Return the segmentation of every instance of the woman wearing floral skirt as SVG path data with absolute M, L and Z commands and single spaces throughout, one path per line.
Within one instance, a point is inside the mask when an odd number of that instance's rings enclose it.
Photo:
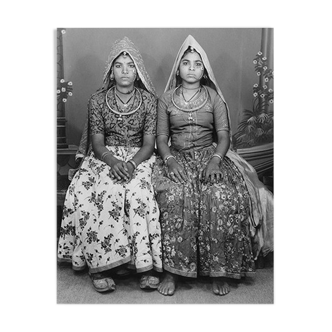
M 157 145 L 159 154 L 153 174 L 153 181 L 161 214 L 160 219 L 162 231 L 163 266 L 166 274 L 158 289 L 162 295 L 174 295 L 179 276 L 195 278 L 199 275 L 212 278 L 212 291 L 217 295 L 225 295 L 230 291 L 227 278 L 239 279 L 243 276 L 253 275 L 255 269 L 252 236 L 255 232 L 255 225 L 252 206 L 259 204 L 254 196 L 255 188 L 246 171 L 252 171 L 251 167 L 230 149 L 230 120 L 228 108 L 214 75 L 205 51 L 192 36 L 188 36 L 178 53 L 164 93 L 158 102 Z
M 158 274 L 151 271 L 162 272 L 159 213 L 151 182 L 151 175 L 155 156 L 153 155 L 156 129 L 156 104 L 155 90 L 145 69 L 141 55 L 133 43 L 127 37 L 115 42 L 110 53 L 104 76 L 102 88 L 91 96 L 88 106 L 88 123 L 82 141 L 88 149 L 83 151 L 84 157 L 81 165 L 72 180 L 66 195 L 58 249 L 58 260 L 71 262 L 74 270 L 82 270 L 87 266 L 95 289 L 99 292 L 111 291 L 116 288 L 111 272 L 120 267 L 131 267 L 141 274 L 140 288 L 157 288 L 159 283 Z

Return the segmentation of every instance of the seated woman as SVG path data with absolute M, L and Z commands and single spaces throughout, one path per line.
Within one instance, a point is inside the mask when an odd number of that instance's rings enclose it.
M 153 174 L 153 179 L 161 215 L 160 219 L 162 231 L 163 267 L 167 272 L 158 289 L 162 295 L 174 295 L 178 276 L 192 277 L 207 276 L 212 277 L 212 291 L 218 295 L 226 295 L 230 290 L 226 278 L 240 278 L 247 275 L 253 275 L 255 267 L 251 236 L 255 234 L 255 223 L 252 212 L 253 200 L 258 203 L 252 178 L 245 171 L 255 172 L 246 162 L 230 150 L 230 120 L 227 105 L 216 81 L 206 54 L 202 48 L 193 37 L 189 36 L 180 48 L 164 93 L 158 104 L 157 137 L 157 147 L 160 155 L 157 159 Z
M 102 87 L 90 97 L 88 108 L 88 131 L 81 141 L 89 150 L 80 150 L 85 155 L 79 169 L 74 176 L 67 191 L 58 247 L 58 261 L 71 262 L 74 270 L 81 270 L 88 266 L 94 288 L 99 292 L 111 291 L 115 289 L 115 284 L 109 272 L 121 266 L 131 265 L 139 273 L 143 274 L 140 284 L 141 288 L 157 288 L 159 281 L 157 274 L 153 275 L 150 270 L 162 272 L 159 213 L 151 182 L 152 167 L 155 160 L 154 151 L 156 128 L 156 108 L 157 102 L 153 86 L 145 69 L 141 55 L 133 43 L 127 37 L 114 43 L 108 59 Z

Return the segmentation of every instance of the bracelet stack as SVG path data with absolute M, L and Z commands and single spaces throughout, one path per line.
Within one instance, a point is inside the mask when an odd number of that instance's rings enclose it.
M 137 166 L 136 162 L 132 159 L 128 160 L 128 162 L 132 164 L 135 170 L 137 167 Z
M 221 162 L 223 160 L 223 156 L 219 155 L 221 154 L 215 153 L 214 153 L 211 158 L 212 159 L 214 157 L 216 157 L 220 159 Z
M 104 162 L 105 157 L 110 154 L 112 153 L 109 151 L 107 151 L 102 154 L 100 159 L 102 159 L 100 160 Z

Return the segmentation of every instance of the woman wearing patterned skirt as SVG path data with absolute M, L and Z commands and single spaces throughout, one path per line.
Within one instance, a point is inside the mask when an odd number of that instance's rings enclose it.
M 84 153 L 83 162 L 73 178 L 66 195 L 58 249 L 58 260 L 71 262 L 74 270 L 81 270 L 88 266 L 94 288 L 100 292 L 115 290 L 115 285 L 110 272 L 119 267 L 134 267 L 138 273 L 143 273 L 140 284 L 141 288 L 158 288 L 159 278 L 151 270 L 162 272 L 159 213 L 151 182 L 151 174 L 155 158 L 153 154 L 156 129 L 156 101 L 155 92 L 138 50 L 127 37 L 114 43 L 107 64 L 102 87 L 90 98 L 87 130 L 84 134 L 82 141 L 88 149 Z
M 254 274 L 255 267 L 252 247 L 251 234 L 255 226 L 253 221 L 252 208 L 254 189 L 244 169 L 250 169 L 246 162 L 230 150 L 230 119 L 227 105 L 214 76 L 205 52 L 193 37 L 189 36 L 180 48 L 164 93 L 158 102 L 157 143 L 159 155 L 153 173 L 153 179 L 160 211 L 160 218 L 162 233 L 163 267 L 167 272 L 158 289 L 162 295 L 174 295 L 178 276 L 190 277 L 205 276 L 212 277 L 212 291 L 218 295 L 225 295 L 230 291 L 226 278 L 238 278 Z

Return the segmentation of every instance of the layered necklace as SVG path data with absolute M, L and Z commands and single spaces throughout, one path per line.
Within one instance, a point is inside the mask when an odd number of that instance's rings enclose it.
M 189 114 L 188 118 L 189 122 L 193 122 L 194 120 L 192 113 L 203 107 L 206 103 L 208 99 L 207 96 L 207 91 L 205 87 L 206 86 L 203 86 L 199 87 L 195 94 L 188 100 L 186 100 L 183 93 L 183 89 L 182 85 L 179 85 L 174 91 L 172 95 L 172 102 L 175 107 L 184 112 L 189 113 Z M 184 102 L 184 107 L 182 107 L 175 102 L 174 96 L 176 92 L 179 88 L 182 88 L 181 93 L 182 98 Z M 204 98 L 201 103 L 200 100 L 194 100 L 194 97 L 198 95 L 201 91 L 203 87 L 204 91 Z
M 122 116 L 127 116 L 132 114 L 136 112 L 140 107 L 142 103 L 142 96 L 139 90 L 135 86 L 134 89 L 131 93 L 132 93 L 131 97 L 126 101 L 128 102 L 123 102 L 119 96 L 118 96 L 114 90 L 113 95 L 113 96 L 115 100 L 116 108 L 118 109 L 113 109 L 108 102 L 109 94 L 113 90 L 115 89 L 115 85 L 107 91 L 106 96 L 106 103 L 109 109 L 114 113 L 118 115 L 118 121 L 123 121 Z M 126 112 L 129 105 L 130 100 L 137 95 L 138 95 L 139 99 L 138 105 L 136 108 L 132 108 L 130 111 Z M 117 98 L 119 99 L 123 106 L 123 109 L 119 106 Z M 130 104 L 133 105 L 133 104 L 134 103 Z
M 201 91 L 201 87 L 197 88 L 197 91 L 191 96 L 189 100 L 186 100 L 185 96 L 184 98 L 184 94 L 183 92 L 184 88 L 182 86 L 181 92 L 184 102 L 186 105 L 192 100 L 193 100 L 196 95 Z M 189 89 L 185 88 L 188 90 L 195 90 L 193 89 Z
M 127 109 L 128 106 L 130 101 L 133 97 L 134 96 L 136 91 L 135 92 L 135 87 L 133 90 L 126 94 L 130 95 L 129 99 L 125 102 L 123 101 L 117 93 L 115 90 L 115 96 L 119 99 L 123 106 L 123 108 L 121 108 L 121 110 L 122 112 Z M 119 90 L 115 89 L 116 90 L 118 91 Z M 120 90 L 119 92 L 121 93 Z

